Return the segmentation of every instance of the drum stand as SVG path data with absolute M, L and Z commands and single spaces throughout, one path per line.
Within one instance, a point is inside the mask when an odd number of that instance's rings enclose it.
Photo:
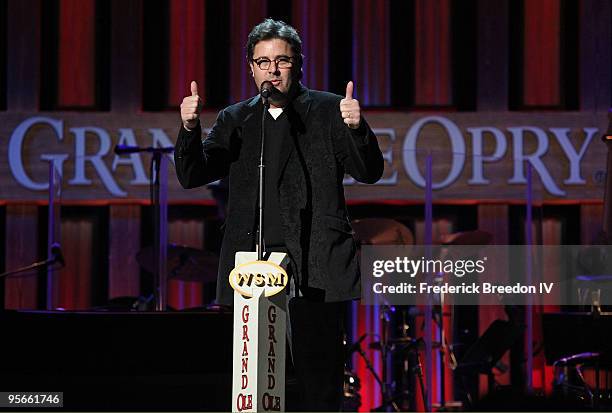
M 402 377 L 406 378 L 412 375 L 417 378 L 421 391 L 421 395 L 424 401 L 427 400 L 427 390 L 425 386 L 419 350 L 419 346 L 424 342 L 420 339 L 416 340 L 407 335 L 407 328 L 406 319 L 402 320 L 403 327 L 401 337 L 394 339 L 388 339 L 388 331 L 390 324 L 390 314 L 396 312 L 393 306 L 383 305 L 380 315 L 382 326 L 381 340 L 370 344 L 370 348 L 380 350 L 383 363 L 382 375 L 385 382 L 378 376 L 364 353 L 360 350 L 360 354 L 366 362 L 367 368 L 371 371 L 381 388 L 382 404 L 371 411 L 386 411 L 390 408 L 394 411 L 398 412 L 406 409 L 411 404 L 410 395 L 413 393 L 407 385 L 401 386 L 392 394 L 390 394 L 392 383 L 387 370 L 387 365 L 388 357 L 396 352 L 402 353 Z

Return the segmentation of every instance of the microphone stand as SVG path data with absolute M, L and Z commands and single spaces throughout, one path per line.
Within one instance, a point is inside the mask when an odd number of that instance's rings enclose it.
M 258 180 L 258 232 L 258 238 L 256 247 L 257 251 L 258 261 L 262 261 L 265 251 L 264 236 L 264 204 L 265 184 L 264 180 L 265 174 L 264 154 L 265 134 L 265 123 L 266 113 L 270 105 L 269 102 L 269 92 L 267 91 L 262 91 L 261 95 L 263 104 L 261 123 L 261 137 L 260 160 L 258 168 L 259 175 Z
M 440 345 L 439 348 L 439 364 L 440 386 L 440 405 L 438 411 L 446 411 L 446 405 L 445 390 L 446 386 L 445 379 L 445 349 L 446 351 L 445 342 L 444 317 L 444 294 L 442 291 L 440 294 L 440 309 L 438 323 Z M 441 284 L 443 279 L 440 277 L 439 279 Z
M 167 198 L 167 173 L 166 168 L 162 168 L 163 161 L 167 159 L 161 155 L 173 152 L 174 147 L 145 147 L 117 145 L 115 148 L 115 154 L 122 154 L 142 152 L 152 153 L 151 166 L 151 176 L 150 187 L 154 218 L 154 278 L 155 284 L 154 288 L 155 306 L 155 311 L 165 311 L 167 307 Z M 164 174 L 164 179 L 160 179 L 160 174 Z M 163 181 L 163 187 L 159 184 Z
M 605 184 L 604 197 L 603 230 L 604 239 L 599 242 L 609 245 L 612 238 L 612 158 L 612 106 L 608 112 L 609 123 L 608 130 L 602 137 L 601 139 L 606 146 L 607 150 L 606 173 L 606 180 Z
M 45 260 L 39 261 L 23 267 L 18 268 L 14 270 L 5 272 L 0 274 L 0 278 L 8 277 L 17 274 L 41 268 L 50 266 L 58 262 L 59 262 L 58 257 L 55 255 Z M 55 269 L 60 269 L 64 267 L 62 266 Z
M 389 398 L 386 392 L 386 386 L 365 353 L 361 346 L 361 342 L 357 342 L 354 346 L 354 350 L 359 354 L 364 361 L 366 367 L 370 372 L 380 387 L 383 391 L 382 395 L 383 397 L 383 404 L 377 408 L 374 408 L 373 411 L 385 411 L 386 406 L 390 404 L 394 412 L 400 412 L 401 410 L 393 398 Z

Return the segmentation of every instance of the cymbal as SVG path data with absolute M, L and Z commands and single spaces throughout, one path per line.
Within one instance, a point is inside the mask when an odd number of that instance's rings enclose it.
M 167 252 L 167 266 L 168 278 L 183 281 L 194 281 L 205 282 L 217 280 L 218 258 L 214 253 L 190 247 L 173 244 L 169 244 Z M 152 273 L 155 271 L 154 255 L 154 248 L 150 246 L 144 248 L 137 253 L 136 258 L 137 262 L 146 270 Z
M 355 232 L 355 238 L 360 244 L 373 245 L 411 245 L 415 242 L 411 230 L 399 222 L 391 219 L 383 218 L 366 218 L 353 220 L 351 224 Z
M 596 283 L 612 283 L 612 275 L 578 275 L 577 277 L 576 275 L 576 280 L 580 281 L 584 281 Z
M 459 232 L 455 233 L 442 235 L 439 240 L 439 244 L 450 245 L 488 245 L 492 240 L 492 234 L 488 232 L 479 230 L 473 231 Z

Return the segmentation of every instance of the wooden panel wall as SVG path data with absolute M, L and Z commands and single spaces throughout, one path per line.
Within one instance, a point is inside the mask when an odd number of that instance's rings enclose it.
M 612 61 L 610 44 L 612 39 L 612 4 L 607 0 L 579 0 L 579 25 L 580 29 L 579 50 L 580 74 L 579 85 L 580 109 L 585 110 L 599 111 L 608 109 L 612 104 Z
M 353 0 L 353 80 L 355 84 L 355 96 L 363 105 L 372 106 L 388 106 L 391 102 L 390 38 L 389 28 L 390 20 L 390 11 L 389 2 L 382 2 L 374 0 Z
M 230 85 L 230 101 L 234 102 L 246 99 L 254 95 L 256 91 L 247 63 L 245 46 L 248 34 L 254 25 L 262 21 L 267 13 L 267 2 L 263 0 L 231 0 L 230 11 L 231 43 L 230 68 L 228 68 Z
M 598 235 L 603 229 L 603 204 L 585 204 L 580 206 L 580 231 L 581 229 L 580 240 L 581 244 L 586 245 L 596 243 Z
M 136 256 L 141 247 L 140 243 L 141 219 L 140 205 L 110 205 L 109 255 L 109 285 L 108 292 L 109 298 L 124 296 L 140 296 L 140 267 L 136 260 Z
M 203 284 L 200 282 L 191 282 L 171 280 L 168 286 L 168 304 L 172 307 L 178 310 L 189 308 L 199 307 L 203 305 Z M 203 249 L 204 243 L 204 222 L 201 220 L 192 220 L 194 219 L 182 220 L 180 219 L 169 222 L 169 242 L 175 244 L 187 246 L 198 249 Z
M 6 270 L 13 270 L 30 264 L 45 258 L 38 255 L 38 226 L 39 220 L 38 207 L 34 205 L 15 204 L 6 206 L 6 224 L 5 243 L 6 247 L 5 256 L 5 264 Z M 37 291 L 38 287 L 37 272 L 30 272 L 20 276 L 9 277 L 5 281 L 5 309 L 37 309 Z
M 496 245 L 509 245 L 509 209 L 507 205 L 499 204 L 483 204 L 478 206 L 478 229 L 491 233 L 493 237 L 491 244 Z M 503 305 L 497 306 L 481 306 L 478 310 L 478 335 L 481 336 L 485 332 L 492 322 L 498 319 L 506 320 L 507 318 Z M 500 267 L 496 269 L 496 280 L 504 281 L 508 279 L 508 268 Z M 479 394 L 482 395 L 486 394 L 488 387 L 486 376 L 479 375 Z M 496 381 L 502 385 L 506 385 L 510 384 L 510 370 L 496 377 Z M 507 352 L 500 361 L 510 367 L 510 356 Z
M 518 109 L 538 107 L 564 108 L 564 88 L 569 84 L 578 85 L 580 106 L 584 110 L 605 110 L 611 103 L 610 3 L 604 0 L 567 0 L 520 1 L 515 2 L 475 0 L 477 5 L 477 39 L 478 61 L 478 83 L 475 91 L 479 110 L 504 110 L 508 105 L 509 88 L 519 87 L 521 98 Z M 461 56 L 453 54 L 453 19 L 463 4 L 449 0 L 416 0 L 398 9 L 396 3 L 365 0 L 352 0 L 342 3 L 352 25 L 352 36 L 340 37 L 333 31 L 345 28 L 339 23 L 330 25 L 330 4 L 328 0 L 294 0 L 282 9 L 291 10 L 291 20 L 302 34 L 306 56 L 305 83 L 312 88 L 328 89 L 330 76 L 339 69 L 331 64 L 329 39 L 341 39 L 353 53 L 344 57 L 360 92 L 364 105 L 387 106 L 393 101 L 409 102 L 418 107 L 453 106 L 453 84 Z M 58 33 L 43 33 L 47 37 L 57 36 L 57 49 L 50 61 L 57 65 L 53 88 L 57 93 L 53 108 L 96 108 L 100 102 L 101 79 L 110 78 L 112 107 L 140 109 L 142 73 L 153 69 L 142 64 L 142 0 L 110 1 L 110 19 L 98 15 L 106 3 L 96 0 L 57 0 L 57 22 L 50 26 Z M 207 81 L 206 60 L 227 67 L 229 95 L 214 98 L 215 102 L 235 102 L 256 93 L 243 55 L 247 33 L 268 14 L 268 0 L 231 0 L 228 11 L 220 16 L 231 37 L 228 55 L 206 57 L 206 40 L 219 35 L 217 26 L 209 28 L 206 9 L 218 10 L 202 0 L 167 0 L 168 15 L 159 29 L 159 47 L 164 49 L 165 62 L 159 62 L 160 84 L 169 106 L 177 106 L 186 92 L 190 78 L 198 80 L 203 88 Z M 41 56 L 48 52 L 41 49 L 41 0 L 7 1 L 7 106 L 9 110 L 37 110 L 39 102 L 39 76 Z M 508 42 L 512 31 L 517 31 L 521 40 L 513 46 L 520 57 L 520 67 L 510 68 Z M 390 14 L 395 8 L 404 12 L 410 7 L 406 20 L 414 19 L 414 31 L 406 31 Z M 406 67 L 400 80 L 389 67 L 397 54 L 409 52 L 411 56 L 402 62 Z M 578 70 L 567 71 L 567 57 L 577 51 Z M 395 90 L 391 85 L 403 84 L 407 75 L 414 90 Z M 521 81 L 512 86 L 507 81 L 515 69 Z M 518 21 L 510 20 L 511 8 L 520 7 Z M 578 34 L 568 33 L 567 21 L 579 29 Z M 101 57 L 110 51 L 109 68 Z M 415 95 L 400 99 L 392 96 L 406 93 Z M 407 38 L 394 39 L 396 32 Z
M 7 19 L 7 91 L 7 109 L 11 111 L 32 111 L 37 110 L 39 106 L 40 50 L 41 0 L 25 0 L 21 1 L 9 1 L 7 7 L 7 14 L 11 17 Z
M 58 78 L 58 106 L 64 108 L 80 107 L 85 108 L 93 108 L 96 102 L 96 67 L 95 8 L 96 4 L 95 0 L 60 0 L 59 7 Z
M 477 20 L 478 24 L 477 48 L 478 52 L 477 72 L 477 109 L 480 111 L 484 110 L 499 111 L 508 110 L 508 80 L 509 70 L 508 49 L 509 45 L 508 20 L 508 0 L 489 1 L 485 0 L 478 0 L 478 16 L 487 16 L 487 18 L 481 18 Z
M 546 365 L 543 351 L 534 356 L 532 379 L 534 390 L 538 390 L 550 394 L 552 390 L 552 383 L 554 378 L 553 367 Z M 563 243 L 563 233 L 565 224 L 561 219 L 553 217 L 542 219 L 542 245 L 559 245 Z M 549 312 L 556 312 L 560 310 L 560 306 L 545 305 L 535 305 L 534 310 L 533 322 L 534 330 L 534 347 L 543 345 L 542 324 L 542 314 Z M 562 257 L 548 250 L 543 257 L 543 264 L 541 268 L 543 272 L 542 276 L 545 281 L 551 281 L 555 278 L 554 274 L 560 274 L 560 266 L 565 265 L 562 261 Z
M 199 91 L 203 96 L 206 78 L 205 73 L 205 19 L 206 2 L 201 0 L 170 1 L 169 46 L 169 77 L 168 100 L 170 106 L 179 106 L 184 96 L 189 95 L 191 80 L 197 80 Z
M 143 18 L 142 0 L 111 0 L 111 18 L 113 30 L 111 32 L 111 110 L 137 112 L 142 108 L 142 74 L 145 69 L 142 61 L 143 57 L 142 50 L 143 46 L 142 42 Z
M 451 81 L 451 45 L 450 32 L 451 10 L 451 0 L 415 0 L 415 36 L 416 40 L 415 55 L 415 100 L 415 106 L 446 106 L 452 104 Z
M 329 0 L 294 0 L 292 11 L 292 23 L 300 35 L 302 40 L 302 46 L 305 56 L 303 68 L 304 76 L 302 82 L 310 88 L 321 90 L 329 90 L 329 55 L 328 51 L 329 47 Z
M 95 266 L 101 264 L 92 260 L 93 249 L 96 245 L 94 238 L 94 222 L 91 217 L 83 216 L 81 217 L 62 217 L 61 230 L 61 243 L 65 261 L 65 268 L 55 273 L 53 284 L 53 308 L 62 308 L 68 310 L 80 310 L 92 308 L 92 275 Z
M 523 105 L 528 106 L 559 106 L 561 102 L 561 41 L 560 37 L 561 27 L 561 7 L 560 0 L 540 0 L 536 1 L 524 1 L 523 68 Z

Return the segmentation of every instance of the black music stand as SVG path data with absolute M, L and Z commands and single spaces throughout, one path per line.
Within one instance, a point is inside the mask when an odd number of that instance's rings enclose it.
M 488 392 L 494 391 L 494 380 L 493 369 L 505 352 L 509 350 L 516 341 L 521 336 L 522 328 L 509 321 L 497 319 L 493 322 L 482 335 L 468 349 L 458 364 L 455 373 L 462 375 L 466 375 L 475 373 L 488 375 Z

